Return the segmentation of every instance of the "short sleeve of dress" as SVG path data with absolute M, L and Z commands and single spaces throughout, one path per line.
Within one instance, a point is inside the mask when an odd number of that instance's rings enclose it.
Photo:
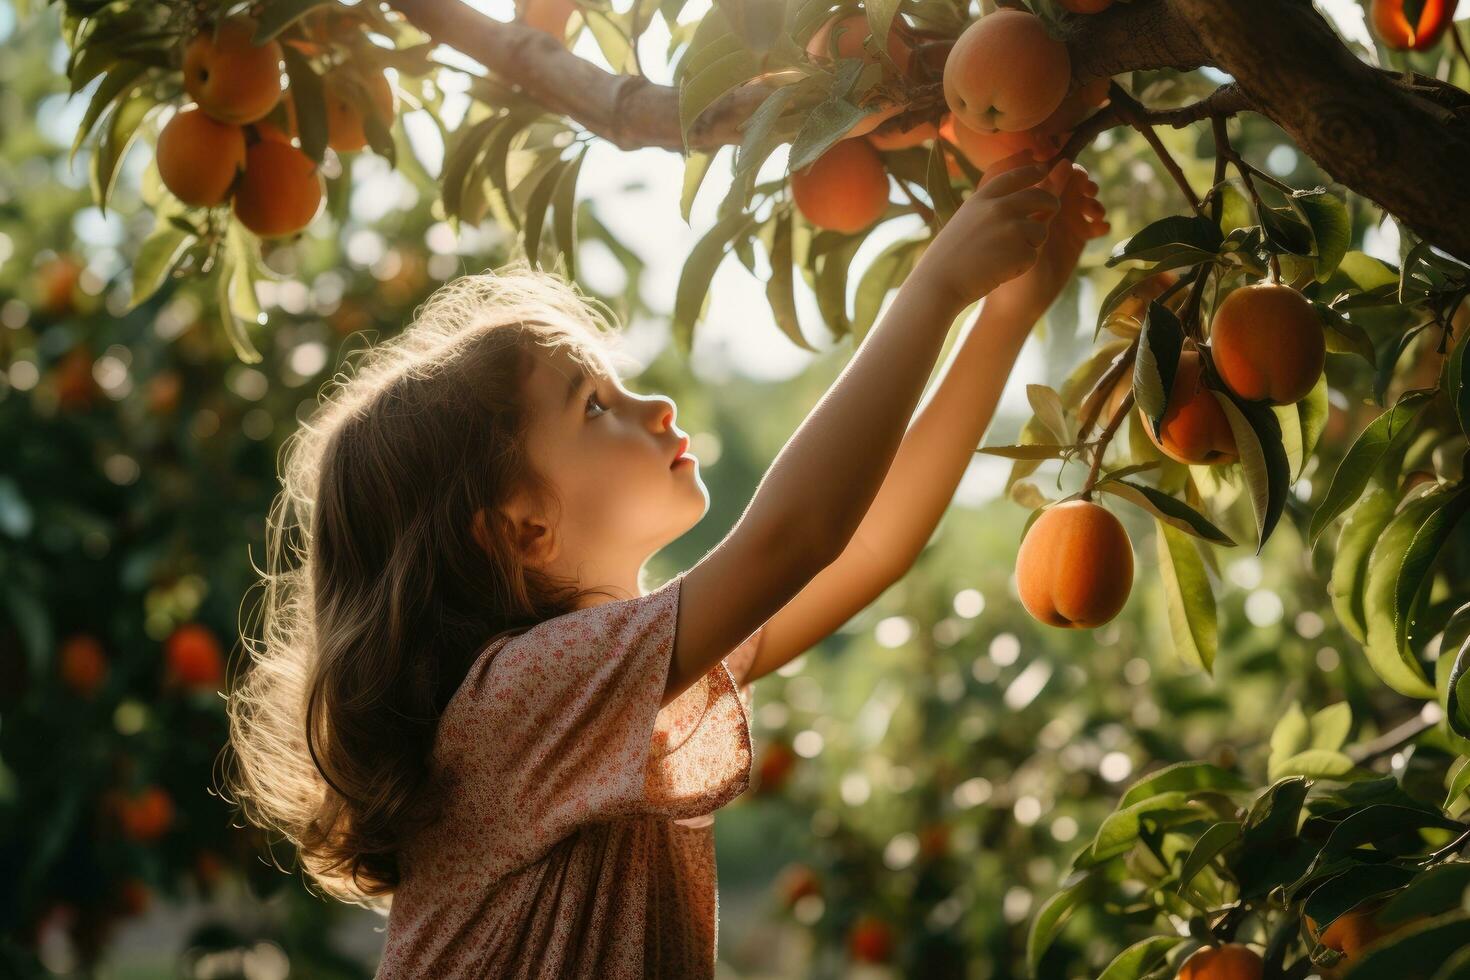
M 748 692 L 737 687 L 731 664 L 745 678 L 760 631 L 756 632 L 667 706 L 660 707 L 671 663 L 683 574 L 648 594 L 572 612 L 488 648 L 476 662 L 446 716 L 453 712 L 451 752 L 462 759 L 461 769 L 473 775 L 470 792 L 496 794 L 508 820 L 534 824 L 539 836 L 565 834 L 580 824 L 650 813 L 685 819 L 710 813 L 744 791 L 750 779 L 751 751 Z

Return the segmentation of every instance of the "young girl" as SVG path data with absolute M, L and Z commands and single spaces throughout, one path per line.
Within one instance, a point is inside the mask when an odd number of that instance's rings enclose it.
M 746 789 L 750 773 L 749 687 L 845 623 L 907 570 L 931 534 L 982 437 L 1025 336 L 1071 273 L 1084 241 L 1107 230 L 1086 172 L 1064 161 L 1047 174 L 1032 165 L 984 182 L 928 247 L 886 313 L 773 463 L 742 517 L 721 543 L 690 569 L 648 593 L 640 586 L 644 562 L 704 516 L 709 499 L 670 400 L 624 389 L 612 367 L 619 356 L 605 317 L 573 287 L 522 267 L 456 280 L 433 295 L 404 333 L 371 349 L 287 444 L 281 491 L 271 516 L 261 635 L 231 693 L 231 788 L 248 820 L 290 838 L 313 881 L 336 898 L 390 911 L 379 977 L 710 978 L 718 928 L 711 813 Z M 931 400 L 908 425 L 954 317 L 986 295 L 974 327 L 958 341 Z

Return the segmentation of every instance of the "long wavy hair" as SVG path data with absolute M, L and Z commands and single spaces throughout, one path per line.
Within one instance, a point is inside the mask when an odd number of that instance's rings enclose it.
M 445 788 L 428 765 L 438 720 L 480 651 L 493 640 L 573 610 L 588 591 L 523 564 L 503 506 L 518 491 L 556 508 L 554 488 L 532 467 L 523 443 L 529 416 L 522 394 L 536 348 L 564 347 L 588 367 L 615 365 L 625 360 L 612 312 L 560 276 L 533 270 L 521 260 L 495 271 L 460 277 L 434 292 L 399 335 L 361 349 L 323 388 L 318 407 L 282 447 L 279 493 L 267 518 L 258 630 L 242 625 L 242 651 L 229 665 L 224 797 L 251 823 L 292 843 L 311 884 L 336 899 L 385 912 L 401 876 L 398 855 L 408 837 L 435 818 Z M 480 543 L 470 529 L 482 509 L 490 541 Z

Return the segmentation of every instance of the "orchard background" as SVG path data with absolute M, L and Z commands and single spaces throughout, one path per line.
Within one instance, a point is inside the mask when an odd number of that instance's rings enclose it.
M 253 581 L 280 445 L 354 348 L 399 329 L 439 281 L 521 256 L 574 273 L 626 323 L 647 368 L 630 385 L 675 396 L 715 501 L 710 517 L 654 563 L 657 576 L 688 566 L 724 535 L 777 449 L 834 377 L 928 241 L 972 187 L 1018 148 L 1076 156 L 1096 179 L 1112 225 L 1034 337 L 958 499 L 909 576 L 757 693 L 755 785 L 716 822 L 721 871 L 721 972 L 728 977 L 1470 977 L 1469 693 L 1470 575 L 1466 360 L 1470 66 L 1447 3 L 1279 0 L 1042 0 L 1001 10 L 935 0 L 850 4 L 745 0 L 463 6 L 458 0 L 9 3 L 0 9 L 0 727 L 0 962 L 15 975 L 370 977 L 382 942 L 379 916 L 308 893 L 285 841 L 249 827 L 220 793 L 227 685 L 248 663 Z M 1082 533 L 1022 537 L 1078 511 L 1095 515 Z

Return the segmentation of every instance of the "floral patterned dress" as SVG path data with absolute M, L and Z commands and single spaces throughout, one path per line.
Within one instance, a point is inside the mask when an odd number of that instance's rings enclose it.
M 407 843 L 400 857 L 402 878 L 393 897 L 378 980 L 405 978 L 697 978 L 713 976 L 718 913 L 712 813 L 747 788 L 751 769 L 750 686 L 744 683 L 758 646 L 759 629 L 668 706 L 659 708 L 671 661 L 683 573 L 646 595 L 574 611 L 490 644 L 477 659 L 440 720 L 431 762 L 448 775 L 452 786 L 442 817 Z

